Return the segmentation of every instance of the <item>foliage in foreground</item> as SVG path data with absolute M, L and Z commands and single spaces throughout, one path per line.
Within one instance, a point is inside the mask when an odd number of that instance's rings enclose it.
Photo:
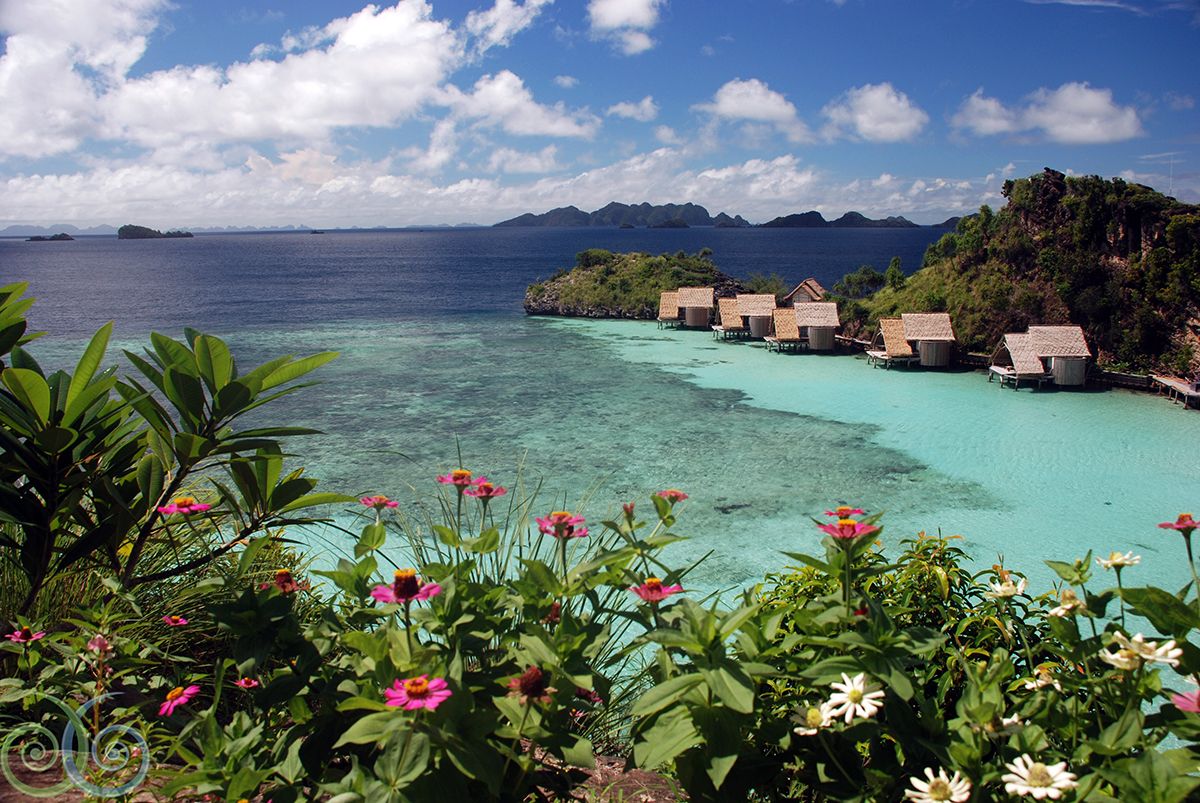
M 1200 692 L 1179 690 L 1200 672 L 1200 600 L 1190 544 L 1198 523 L 1187 514 L 1160 526 L 1182 542 L 1194 581 L 1177 593 L 1122 582 L 1139 561 L 1132 553 L 1047 563 L 1063 582 L 1054 594 L 1032 597 L 1020 572 L 1000 564 L 974 575 L 951 538 L 902 539 L 893 562 L 878 518 L 841 506 L 817 521 L 822 554 L 786 553 L 797 568 L 727 602 L 698 599 L 687 589 L 689 569 L 665 561 L 686 494 L 673 488 L 653 494 L 651 517 L 629 502 L 618 517 L 591 527 L 574 511 L 537 512 L 536 503 L 461 469 L 443 475 L 438 518 L 420 519 L 383 495 L 359 499 L 364 522 L 349 554 L 328 571 L 261 573 L 264 560 L 290 558 L 275 528 L 238 529 L 248 512 L 288 513 L 254 490 L 282 487 L 278 452 L 225 425 L 210 428 L 237 376 L 213 340 L 194 332 L 185 344 L 156 337 L 154 354 L 133 364 L 159 391 L 107 394 L 94 340 L 74 374 L 44 376 L 20 347 L 0 376 L 7 489 L 0 502 L 7 524 L 0 554 L 10 567 L 45 566 L 25 554 L 52 543 L 49 578 L 88 581 L 97 592 L 68 611 L 46 606 L 35 619 L 17 611 L 0 646 L 0 714 L 7 718 L 0 765 L 36 755 L 32 745 L 62 732 L 69 777 L 58 790 L 78 786 L 96 795 L 131 792 L 153 767 L 165 794 L 238 799 L 371 801 L 512 800 L 567 795 L 598 749 L 625 754 L 630 765 L 670 773 L 692 800 L 988 800 L 1011 796 L 1074 800 L 1183 801 L 1199 787 Z M 256 473 L 233 492 L 214 480 L 203 495 L 158 505 L 147 543 L 162 540 L 151 577 L 128 566 L 139 527 L 118 529 L 121 539 L 97 538 L 96 504 L 116 504 L 119 487 L 136 488 L 146 460 L 195 466 L 194 445 L 211 458 L 205 478 Z M 75 482 L 78 509 L 41 497 L 38 488 L 58 488 L 33 472 L 47 456 L 61 455 Z M 24 329 L 0 297 L 0 344 L 17 345 Z M 100 464 L 71 450 L 100 430 L 91 448 L 121 447 Z M 25 510 L 77 510 L 44 524 L 20 517 Z M 1115 573 L 1116 587 L 1097 591 L 1098 567 Z M 125 514 L 145 526 L 148 502 Z M 228 394 L 243 405 L 254 387 Z

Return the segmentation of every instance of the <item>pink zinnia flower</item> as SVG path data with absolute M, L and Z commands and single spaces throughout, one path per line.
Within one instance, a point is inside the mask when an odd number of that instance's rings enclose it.
M 879 530 L 879 527 L 865 524 L 851 518 L 840 518 L 836 524 L 829 524 L 817 525 L 820 530 L 838 539 L 848 540 L 871 534 Z
M 585 522 L 584 517 L 574 515 L 566 511 L 553 511 L 545 518 L 536 518 L 540 532 L 560 539 L 585 537 L 589 534 L 587 528 L 575 526 Z
M 359 500 L 362 505 L 377 510 L 382 510 L 385 508 L 394 508 L 398 507 L 398 502 L 391 500 L 386 496 L 382 495 L 364 497 Z
M 622 505 L 623 512 L 627 518 L 632 518 L 634 513 L 635 506 L 635 502 L 630 502 Z
M 1191 513 L 1181 513 L 1175 522 L 1163 522 L 1158 524 L 1158 528 L 1170 529 L 1174 529 L 1189 537 L 1193 531 L 1200 527 L 1200 522 L 1194 520 Z
M 162 617 L 162 621 L 170 627 L 177 627 L 186 625 L 190 622 L 186 618 L 177 615 L 166 615 Z
M 419 601 L 426 600 L 440 593 L 442 587 L 436 583 L 424 583 L 418 577 L 414 569 L 402 569 L 394 572 L 394 581 L 392 585 L 377 585 L 370 594 L 376 600 L 383 603 L 405 603 L 415 600 Z
M 180 514 L 188 514 L 202 512 L 209 510 L 212 506 L 211 504 L 199 503 L 194 497 L 188 496 L 176 497 L 169 505 L 158 507 L 157 511 L 165 515 Z
M 466 495 L 478 498 L 484 501 L 488 501 L 493 498 L 505 495 L 508 490 L 504 487 L 495 485 L 484 478 L 480 478 L 476 483 L 476 488 L 469 488 L 464 491 Z
M 673 504 L 688 499 L 688 494 L 680 490 L 671 488 L 673 489 L 660 490 L 656 495 L 668 501 Z
M 258 680 L 251 678 L 241 678 L 233 683 L 235 685 L 246 690 L 252 689 L 258 687 L 260 684 Z
M 444 678 L 429 678 L 427 674 L 401 681 L 397 679 L 391 688 L 384 689 L 383 694 L 386 700 L 386 705 L 411 710 L 424 709 L 433 710 L 452 695 Z
M 476 482 L 486 481 L 486 477 L 482 477 L 474 481 L 472 479 L 472 472 L 464 469 L 456 469 L 445 475 L 436 476 L 437 482 L 456 486 L 460 493 L 466 488 Z
M 102 657 L 112 651 L 112 646 L 103 635 L 96 635 L 87 642 L 87 648 L 91 651 L 96 653 Z
M 28 627 L 22 627 L 6 635 L 6 638 L 15 643 L 30 643 L 34 641 L 42 639 L 46 634 L 44 631 L 34 632 Z
M 664 586 L 661 579 L 652 576 L 647 578 L 642 585 L 629 587 L 629 590 L 646 602 L 657 603 L 676 593 L 682 592 L 683 588 L 679 585 Z
M 159 709 L 159 716 L 170 716 L 176 708 L 188 702 L 199 693 L 200 687 L 196 685 L 191 685 L 185 688 L 183 687 L 176 687 L 168 692 L 163 703 Z
M 1200 689 L 1185 693 L 1176 693 L 1171 696 L 1171 700 L 1179 710 L 1194 713 L 1200 713 Z
M 558 690 L 549 686 L 549 676 L 539 668 L 535 666 L 529 666 L 523 674 L 510 680 L 507 685 L 510 690 L 508 696 L 517 698 L 522 705 L 529 705 L 533 703 L 548 704 L 551 699 L 551 695 Z
M 848 518 L 853 515 L 860 515 L 864 514 L 864 510 L 859 508 L 853 508 L 844 505 L 832 510 L 826 510 L 824 515 L 841 519 Z

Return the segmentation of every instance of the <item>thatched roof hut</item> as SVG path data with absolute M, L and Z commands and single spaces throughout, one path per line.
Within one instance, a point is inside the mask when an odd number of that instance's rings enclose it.
M 927 367 L 944 367 L 950 364 L 952 347 L 956 340 L 949 315 L 945 313 L 903 313 L 901 317 L 904 327 L 906 340 L 916 343 L 920 365 Z
M 837 304 L 833 302 L 814 301 L 794 305 L 795 315 L 798 326 L 805 329 L 810 349 L 824 351 L 834 349 L 834 332 L 840 324 Z
M 1092 356 L 1081 327 L 1073 325 L 1031 326 L 1025 334 L 1007 333 L 993 355 L 992 367 L 1011 368 L 1004 376 L 1009 376 L 1016 385 L 1022 377 L 1033 378 L 1038 377 L 1045 378 L 1047 373 L 1051 374 L 1054 384 L 1064 386 L 1076 386 L 1086 383 L 1087 360 Z M 1046 364 L 1049 360 L 1049 372 Z
M 658 315 L 657 319 L 661 325 L 663 323 L 678 322 L 680 315 L 680 310 L 677 291 L 664 291 L 660 293 L 660 301 Z
M 826 289 L 814 278 L 807 278 L 782 298 L 781 303 L 784 306 L 802 303 L 823 301 L 826 295 Z
M 681 287 L 677 289 L 677 302 L 680 308 L 684 310 L 685 324 L 690 327 L 707 327 L 714 302 L 714 287 Z
M 771 294 L 739 294 L 736 296 L 739 314 L 748 317 L 771 317 L 777 305 L 775 296 Z

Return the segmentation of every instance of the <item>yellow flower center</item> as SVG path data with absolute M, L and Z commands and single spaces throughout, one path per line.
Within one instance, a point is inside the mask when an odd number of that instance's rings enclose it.
M 550 519 L 568 519 L 571 517 L 571 513 L 568 511 L 553 511 L 550 515 Z
M 1053 778 L 1049 773 L 1045 765 L 1041 763 L 1035 763 L 1029 768 L 1026 784 L 1031 787 L 1045 788 L 1053 785 Z
M 811 707 L 807 711 L 805 717 L 805 723 L 810 728 L 816 728 L 820 726 L 823 720 L 823 716 L 819 708 Z
M 182 496 L 174 498 L 173 503 L 177 506 L 190 506 L 196 504 L 196 500 L 195 497 L 189 496 Z
M 662 586 L 662 582 L 660 578 L 654 577 L 648 577 L 645 582 L 646 588 L 650 590 L 661 590 Z
M 415 569 L 408 568 L 394 571 L 394 581 L 399 582 L 406 581 L 415 577 L 416 573 Z
M 451 476 L 453 479 L 460 480 L 469 479 L 472 475 L 471 471 L 463 469 L 456 469 L 451 472 Z
M 166 698 L 167 701 L 173 701 L 183 696 L 184 692 L 184 687 L 175 687 L 167 693 Z
M 404 682 L 405 691 L 409 696 L 418 697 L 425 696 L 429 690 L 429 684 L 426 678 L 411 678 Z
M 929 785 L 926 794 L 929 800 L 942 801 L 948 801 L 952 800 L 952 791 L 948 782 L 940 778 L 935 778 Z
M 834 511 L 842 517 L 846 517 L 852 509 L 850 506 L 838 506 Z
M 852 526 L 858 523 L 855 519 L 849 518 L 840 518 L 838 521 L 839 526 Z
M 860 703 L 864 697 L 863 691 L 853 687 L 847 694 L 848 701 L 854 704 Z

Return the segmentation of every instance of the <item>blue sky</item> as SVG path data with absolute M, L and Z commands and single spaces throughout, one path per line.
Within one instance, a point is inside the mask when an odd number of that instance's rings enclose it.
M 1002 181 L 1053 167 L 1068 173 L 1122 176 L 1200 202 L 1200 3 L 1195 0 L 960 0 L 956 2 L 876 0 L 405 0 L 396 3 L 206 0 L 0 0 L 0 224 L 287 225 L 398 225 L 496 221 L 516 214 L 572 204 L 589 211 L 608 202 L 695 202 L 756 221 L 813 208 L 833 218 L 850 209 L 930 223 L 989 204 L 1000 206 Z

